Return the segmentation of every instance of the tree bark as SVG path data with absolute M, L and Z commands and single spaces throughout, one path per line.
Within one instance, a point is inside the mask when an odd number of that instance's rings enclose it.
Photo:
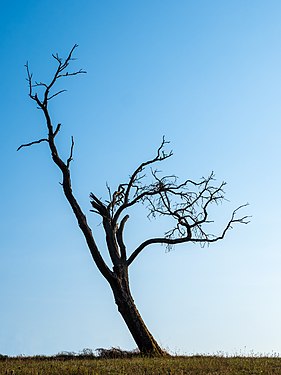
M 168 355 L 158 344 L 146 326 L 135 304 L 129 288 L 129 283 L 128 270 L 126 265 L 120 265 L 117 270 L 115 266 L 115 273 L 116 277 L 114 281 L 115 282 L 111 282 L 111 286 L 115 300 L 116 305 L 118 306 L 118 310 L 125 322 L 137 345 L 141 353 L 145 355 L 154 356 L 163 356 Z

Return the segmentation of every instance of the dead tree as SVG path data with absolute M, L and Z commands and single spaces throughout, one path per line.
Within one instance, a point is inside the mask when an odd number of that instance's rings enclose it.
M 73 53 L 78 45 L 74 45 L 67 57 L 63 59 L 57 54 L 53 56 L 57 65 L 50 83 L 33 81 L 33 77 L 27 63 L 26 65 L 29 96 L 43 113 L 47 129 L 46 137 L 21 145 L 18 149 L 45 142 L 49 147 L 52 159 L 62 173 L 62 186 L 64 194 L 71 207 L 86 241 L 94 262 L 101 273 L 111 287 L 118 309 L 135 341 L 141 353 L 149 355 L 166 355 L 158 344 L 146 326 L 134 302 L 130 289 L 128 268 L 146 248 L 153 244 L 165 244 L 168 248 L 177 244 L 190 242 L 204 245 L 223 239 L 227 231 L 236 223 L 248 224 L 248 216 L 237 218 L 236 214 L 243 206 L 238 207 L 230 216 L 229 220 L 219 235 L 213 235 L 208 232 L 209 217 L 208 210 L 212 204 L 220 202 L 224 199 L 224 182 L 218 186 L 214 186 L 214 173 L 198 182 L 191 180 L 179 182 L 176 176 L 164 176 L 154 167 L 172 156 L 172 152 L 166 152 L 165 147 L 168 142 L 163 139 L 154 157 L 140 164 L 125 183 L 121 183 L 113 193 L 108 186 L 109 200 L 103 201 L 93 193 L 90 194 L 92 212 L 99 216 L 102 222 L 107 248 L 112 264 L 106 264 L 96 243 L 91 229 L 88 224 L 86 216 L 76 199 L 72 189 L 70 168 L 74 149 L 74 140 L 72 136 L 68 158 L 64 161 L 61 157 L 55 141 L 61 128 L 61 124 L 54 126 L 48 107 L 49 101 L 66 90 L 54 91 L 56 83 L 63 78 L 86 73 L 82 70 L 72 71 L 68 70 L 73 57 Z M 143 203 L 148 210 L 148 216 L 166 216 L 173 220 L 174 224 L 162 237 L 149 238 L 137 246 L 133 251 L 129 252 L 126 247 L 123 236 L 125 225 L 129 218 L 129 212 L 132 207 Z

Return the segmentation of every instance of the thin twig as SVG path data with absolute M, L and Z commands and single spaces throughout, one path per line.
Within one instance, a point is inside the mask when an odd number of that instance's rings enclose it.
M 70 155 L 68 159 L 67 160 L 67 164 L 66 162 L 67 168 L 69 168 L 70 164 L 70 163 L 73 159 L 73 155 L 74 143 L 74 139 L 72 135 L 71 140 L 71 144 Z
M 48 142 L 49 142 L 49 140 L 44 138 L 36 141 L 35 141 L 25 144 L 23 144 L 17 148 L 17 152 L 18 151 L 22 148 L 24 147 L 28 147 L 35 144 L 38 144 L 45 141 Z

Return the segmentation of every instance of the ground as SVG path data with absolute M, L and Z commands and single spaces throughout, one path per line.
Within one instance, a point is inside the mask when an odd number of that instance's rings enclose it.
M 11 375 L 101 375 L 110 374 L 157 375 L 163 374 L 176 375 L 205 375 L 256 375 L 261 374 L 272 375 L 281 374 L 281 358 L 277 357 L 233 357 L 211 356 L 201 356 L 158 358 L 125 358 L 109 359 L 78 357 L 69 357 L 24 357 L 10 358 L 0 357 L 0 374 Z

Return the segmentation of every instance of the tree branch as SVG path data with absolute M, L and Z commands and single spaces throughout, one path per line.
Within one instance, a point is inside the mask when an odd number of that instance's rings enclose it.
M 120 225 L 118 229 L 117 228 L 116 236 L 118 244 L 120 249 L 121 259 L 126 260 L 127 255 L 126 254 L 126 248 L 123 239 L 123 235 L 124 227 L 126 222 L 129 218 L 129 215 L 125 215 L 127 216 L 124 216 L 120 223 Z
M 70 164 L 70 163 L 73 159 L 73 155 L 74 143 L 74 139 L 72 135 L 71 140 L 71 144 L 70 155 L 68 159 L 67 160 L 67 164 L 66 162 L 67 168 L 69 168 Z
M 102 203 L 103 202 L 94 195 L 96 194 L 90 193 L 90 197 L 92 200 L 90 202 L 93 208 L 103 217 L 107 216 L 108 212 L 106 206 Z
M 70 73 L 64 70 L 69 66 L 70 61 L 74 60 L 72 57 L 73 52 L 78 46 L 76 43 L 72 48 L 68 55 L 64 61 L 58 54 L 52 54 L 52 56 L 57 62 L 57 68 L 49 84 L 40 81 L 40 82 L 35 81 L 34 85 L 32 81 L 33 75 L 30 71 L 28 61 L 25 65 L 27 72 L 27 79 L 29 86 L 29 95 L 31 99 L 36 101 L 40 109 L 47 108 L 48 103 L 51 99 L 67 90 L 61 90 L 49 96 L 51 90 L 59 78 L 81 74 L 87 73 L 81 69 Z M 45 89 L 42 100 L 40 100 L 37 93 L 32 94 L 35 87 L 45 87 Z
M 135 188 L 137 193 L 139 189 L 138 184 L 146 175 L 140 176 L 140 174 L 147 166 L 166 159 L 174 155 L 171 150 L 168 154 L 164 150 L 164 146 L 170 142 L 166 141 L 163 135 L 162 141 L 158 149 L 155 157 L 145 162 L 141 163 L 131 176 L 127 184 L 121 184 L 120 187 L 122 187 L 123 191 L 122 201 L 118 202 L 119 207 L 116 212 L 113 218 L 114 223 L 117 223 L 118 218 L 125 209 L 135 204 L 140 200 L 147 194 L 150 195 L 150 192 L 144 193 L 134 197 L 133 201 L 130 202 L 130 195 L 132 188 Z M 111 203 L 114 205 L 114 202 Z
M 235 219 L 236 212 L 242 208 L 248 206 L 248 203 L 238 207 L 238 208 L 233 211 L 231 218 L 227 224 L 221 235 L 217 236 L 209 235 L 205 238 L 190 238 L 189 236 L 177 238 L 169 238 L 165 237 L 155 238 L 149 239 L 145 241 L 135 249 L 135 250 L 130 256 L 127 261 L 127 266 L 131 265 L 138 255 L 148 246 L 152 244 L 159 244 L 174 245 L 182 243 L 191 242 L 197 243 L 198 242 L 203 244 L 216 242 L 224 238 L 228 230 L 232 229 L 232 224 L 236 223 L 247 224 L 251 221 L 247 220 L 251 217 L 249 216 L 245 216 L 241 218 Z M 213 236 L 213 238 L 209 237 Z
M 60 94 L 67 91 L 68 90 L 62 89 L 64 90 L 61 90 L 52 95 L 47 98 L 48 101 Z
M 44 138 L 36 141 L 35 141 L 25 144 L 23 144 L 17 148 L 17 152 L 18 151 L 22 148 L 24 147 L 28 147 L 35 144 L 38 144 L 45 141 L 45 142 L 49 142 L 49 140 Z
M 56 136 L 60 130 L 61 126 L 61 124 L 59 123 L 56 128 L 53 134 L 53 137 L 57 137 Z
M 73 136 L 71 143 L 70 154 L 66 162 L 61 159 L 55 142 L 55 138 L 59 131 L 62 124 L 58 124 L 54 130 L 51 118 L 47 107 L 48 101 L 66 90 L 61 90 L 49 96 L 49 94 L 59 78 L 63 77 L 75 75 L 86 72 L 81 69 L 76 72 L 71 73 L 65 72 L 71 60 L 73 60 L 72 55 L 77 46 L 76 44 L 75 44 L 65 60 L 61 59 L 57 54 L 53 56 L 58 65 L 56 70 L 49 84 L 41 82 L 32 83 L 33 76 L 30 71 L 28 63 L 26 65 L 27 75 L 27 79 L 29 87 L 29 97 L 36 102 L 38 107 L 42 110 L 44 115 L 48 132 L 48 138 L 42 138 L 41 140 L 22 145 L 17 149 L 46 141 L 48 142 L 52 158 L 54 162 L 58 167 L 62 173 L 63 179 L 62 185 L 65 196 L 70 205 L 77 220 L 79 226 L 84 235 L 93 259 L 103 276 L 111 283 L 114 278 L 114 273 L 109 269 L 101 255 L 96 244 L 91 230 L 89 226 L 85 215 L 73 194 L 69 167 L 73 156 L 74 142 Z M 40 100 L 37 92 L 33 92 L 34 87 L 41 87 L 45 89 L 43 93 L 43 99 Z

